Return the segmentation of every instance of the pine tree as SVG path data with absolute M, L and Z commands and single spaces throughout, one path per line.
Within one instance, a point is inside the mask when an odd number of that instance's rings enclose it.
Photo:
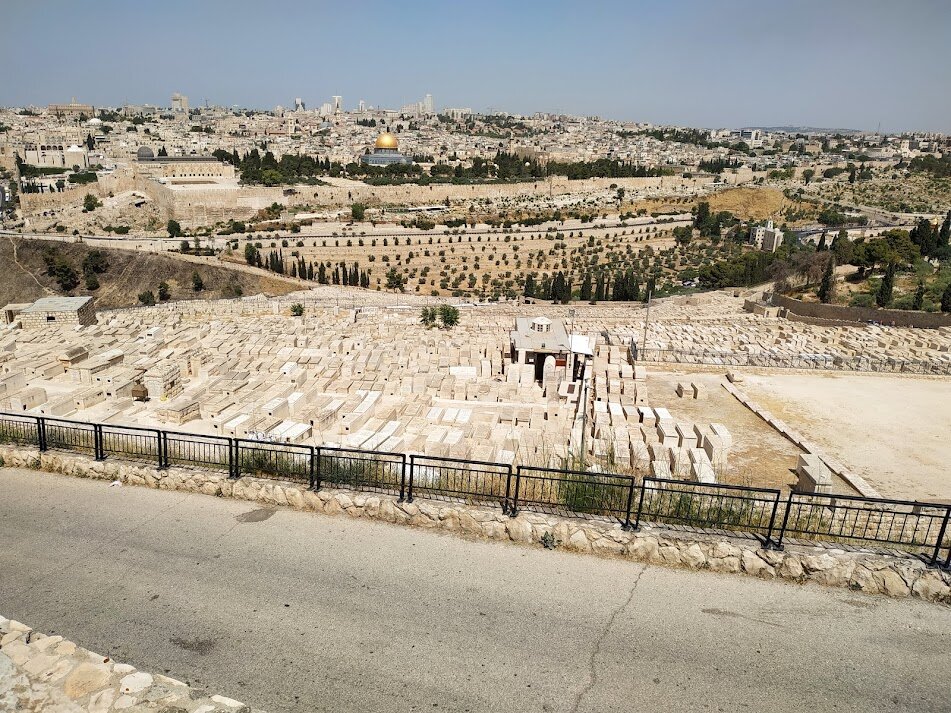
M 318 266 L 317 276 L 317 280 L 319 284 L 327 284 L 326 268 L 323 262 L 320 262 Z
M 817 252 L 820 252 L 826 249 L 826 233 L 824 230 L 817 245 Z

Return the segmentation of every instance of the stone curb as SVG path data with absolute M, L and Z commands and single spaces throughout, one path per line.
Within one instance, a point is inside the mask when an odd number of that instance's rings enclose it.
M 49 636 L 32 630 L 29 626 L 0 616 L 0 711 L 47 711 L 59 713 L 104 713 L 122 710 L 144 710 L 169 713 L 261 713 L 240 702 L 218 695 L 207 695 L 180 681 L 161 675 L 141 672 L 129 665 L 114 662 L 108 657 L 82 648 L 60 636 Z
M 934 603 L 951 604 L 951 574 L 929 567 L 915 557 L 789 543 L 782 552 L 764 549 L 758 540 L 731 535 L 688 532 L 646 525 L 636 532 L 623 530 L 619 524 L 524 511 L 512 519 L 498 509 L 419 499 L 401 503 L 392 495 L 325 489 L 314 492 L 299 484 L 245 476 L 233 481 L 224 473 L 180 468 L 161 469 L 118 461 L 97 461 L 76 455 L 0 446 L 0 455 L 6 465 L 94 479 L 117 480 L 124 484 L 234 498 L 337 516 L 343 515 L 448 532 L 481 539 L 509 541 L 522 544 L 545 544 L 570 551 L 625 558 L 641 562 L 717 572 L 740 573 L 758 577 L 849 588 L 853 590 L 896 597 L 915 597 Z

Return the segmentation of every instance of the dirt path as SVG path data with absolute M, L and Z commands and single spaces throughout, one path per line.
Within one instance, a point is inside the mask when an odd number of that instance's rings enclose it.
M 12 237 L 8 236 L 13 252 L 13 261 L 21 271 L 28 275 L 47 295 L 55 295 L 55 292 L 41 283 L 34 274 L 18 261 L 17 244 Z

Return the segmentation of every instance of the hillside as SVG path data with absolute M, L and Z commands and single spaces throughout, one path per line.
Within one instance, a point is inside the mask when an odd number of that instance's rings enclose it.
M 84 244 L 18 238 L 0 237 L 0 264 L 6 267 L 0 286 L 0 304 L 15 302 L 29 302 L 41 297 L 55 294 L 92 295 L 98 308 L 112 308 L 139 305 L 138 294 L 148 289 L 157 295 L 159 282 L 168 282 L 172 300 L 189 299 L 213 299 L 263 293 L 271 295 L 285 294 L 299 288 L 291 282 L 216 265 L 197 265 L 167 256 L 152 253 L 92 248 Z M 62 290 L 54 277 L 47 275 L 46 254 L 70 266 L 79 277 L 79 286 L 67 293 Z M 104 256 L 107 264 L 106 270 L 96 275 L 100 284 L 97 290 L 85 289 L 82 265 L 87 256 L 96 249 Z M 197 270 L 205 288 L 198 293 L 193 290 L 192 277 Z

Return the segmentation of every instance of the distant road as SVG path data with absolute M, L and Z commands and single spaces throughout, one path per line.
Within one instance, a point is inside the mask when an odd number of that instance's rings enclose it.
M 270 711 L 477 711 L 626 713 L 632 711 L 949 711 L 948 676 L 951 665 L 951 610 L 917 601 L 893 601 L 845 591 L 761 581 L 746 577 L 688 572 L 534 548 L 470 541 L 403 527 L 261 507 L 234 500 L 130 487 L 18 470 L 0 468 L 0 612 L 147 671 L 162 672 Z

